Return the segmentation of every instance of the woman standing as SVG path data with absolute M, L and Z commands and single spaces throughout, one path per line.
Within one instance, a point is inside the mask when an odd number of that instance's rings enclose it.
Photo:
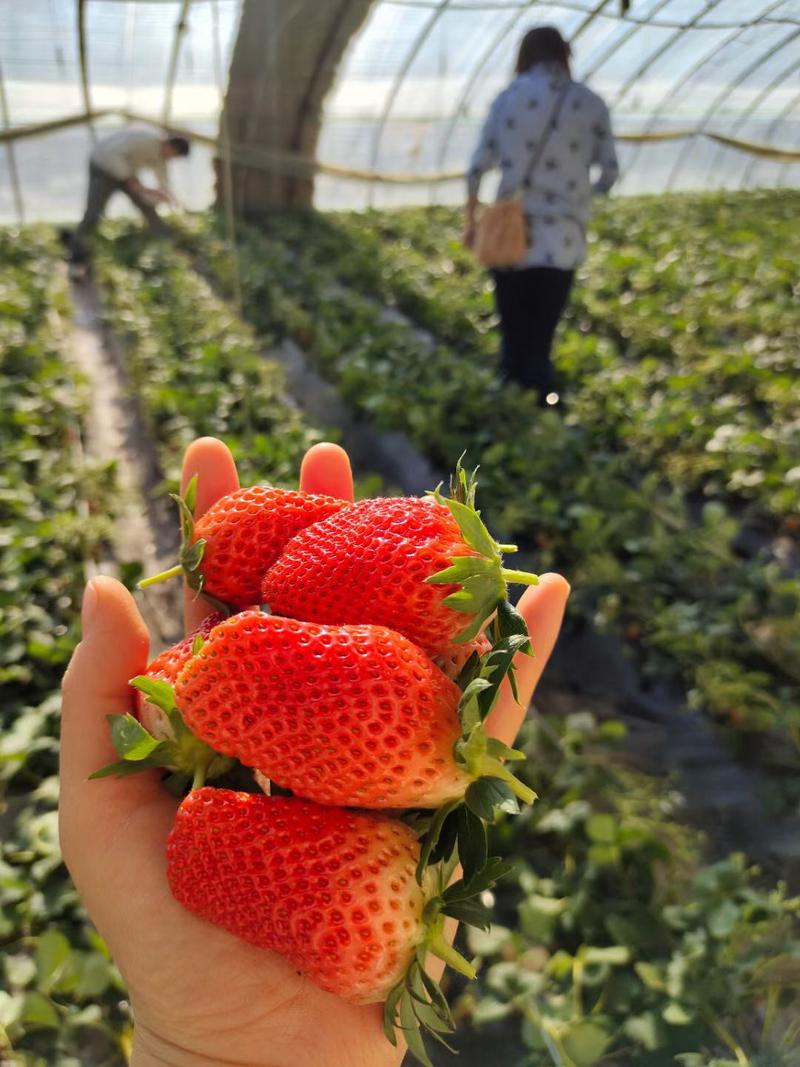
M 520 45 L 514 81 L 494 100 L 468 171 L 465 244 L 474 244 L 480 182 L 485 172 L 496 165 L 502 172 L 497 200 L 521 194 L 527 227 L 527 254 L 514 267 L 492 270 L 502 335 L 502 371 L 506 380 L 537 391 L 541 407 L 559 401 L 553 392 L 550 353 L 555 331 L 572 287 L 575 269 L 584 259 L 592 193 L 607 193 L 619 175 L 608 109 L 603 101 L 583 84 L 572 81 L 569 68 L 570 47 L 555 27 L 538 27 L 527 32 Z M 590 170 L 595 164 L 600 171 L 592 184 Z

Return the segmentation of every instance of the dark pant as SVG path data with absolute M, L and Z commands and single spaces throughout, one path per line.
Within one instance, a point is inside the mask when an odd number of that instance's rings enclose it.
M 567 302 L 574 278 L 574 271 L 545 267 L 492 271 L 495 285 L 495 299 L 500 318 L 502 338 L 501 370 L 506 381 L 517 383 L 527 389 L 537 389 L 542 405 L 552 385 L 551 348 L 557 326 Z
M 115 192 L 121 191 L 131 200 L 147 221 L 151 231 L 161 236 L 166 236 L 170 231 L 168 226 L 160 217 L 154 206 L 145 199 L 129 189 L 121 182 L 94 165 L 90 165 L 87 204 L 85 214 L 72 239 L 70 259 L 75 263 L 84 263 L 87 258 L 87 241 L 96 229 L 102 217 L 108 201 Z

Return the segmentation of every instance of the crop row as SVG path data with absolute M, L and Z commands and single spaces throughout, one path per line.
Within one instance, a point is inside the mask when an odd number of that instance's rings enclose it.
M 0 696 L 3 726 L 0 751 L 0 1061 L 35 1067 L 67 1067 L 92 1060 L 113 1067 L 122 1063 L 127 1021 L 120 978 L 102 941 L 90 926 L 60 858 L 57 829 L 59 681 L 78 636 L 78 619 L 85 563 L 110 531 L 104 517 L 114 493 L 111 470 L 87 465 L 80 457 L 80 423 L 84 408 L 83 386 L 65 359 L 65 296 L 57 267 L 57 248 L 51 233 L 40 228 L 17 231 L 0 231 L 0 389 L 5 401 L 0 408 L 0 518 L 3 564 L 0 580 Z
M 502 386 L 486 351 L 489 317 L 459 321 L 452 291 L 427 303 L 453 341 L 429 341 L 409 322 L 388 314 L 374 296 L 388 296 L 402 277 L 398 293 L 408 292 L 410 272 L 385 266 L 393 253 L 411 256 L 412 239 L 367 241 L 368 256 L 356 236 L 360 220 L 310 216 L 271 216 L 265 233 L 242 227 L 237 248 L 246 315 L 262 336 L 292 335 L 356 408 L 384 425 L 404 430 L 428 456 L 445 469 L 466 448 L 469 462 L 481 464 L 481 501 L 502 533 L 536 549 L 538 566 L 564 568 L 576 589 L 572 608 L 602 628 L 624 635 L 649 680 L 679 676 L 692 706 L 744 729 L 773 730 L 799 741 L 800 695 L 792 650 L 800 639 L 798 583 L 770 550 L 742 556 L 738 547 L 739 522 L 730 498 L 712 496 L 712 478 L 703 482 L 708 498 L 688 496 L 685 485 L 668 481 L 666 468 L 650 465 L 650 453 L 640 448 L 631 424 L 627 440 L 623 413 L 631 408 L 633 391 L 628 379 L 612 392 L 613 369 L 605 377 L 606 398 L 594 372 L 587 375 L 574 410 L 601 396 L 594 421 L 539 412 L 529 397 Z M 189 239 L 223 286 L 230 284 L 230 257 L 211 219 L 193 221 Z M 610 338 L 572 329 L 561 348 L 571 366 L 606 364 L 614 346 Z M 381 225 L 400 227 L 416 213 L 398 212 Z M 708 397 L 696 420 L 714 420 L 714 405 Z M 418 281 L 417 311 L 429 276 Z M 433 213 L 429 229 L 434 232 L 445 215 Z M 618 410 L 616 424 L 605 418 L 611 404 Z M 646 357 L 627 360 L 626 367 L 648 364 Z M 463 281 L 464 305 L 469 306 L 469 285 Z M 473 341 L 454 343 L 459 330 Z M 782 388 L 783 371 L 776 371 L 774 382 Z M 442 245 L 455 246 L 444 231 Z
M 795 264 L 800 246 L 792 221 L 798 208 L 797 194 L 779 193 L 615 201 L 601 211 L 587 264 L 581 269 L 556 360 L 574 424 L 586 427 L 601 442 L 633 450 L 641 463 L 662 470 L 670 483 L 702 495 L 747 502 L 756 513 L 793 514 L 800 503 L 800 478 L 796 469 L 800 443 L 793 386 L 794 354 L 800 341 Z M 311 241 L 347 282 L 392 302 L 468 356 L 493 360 L 497 346 L 491 283 L 458 241 L 459 219 L 453 211 L 416 211 L 333 216 L 297 232 L 296 240 Z M 604 340 L 601 346 L 586 345 L 587 336 Z
M 244 485 L 262 479 L 287 485 L 295 481 L 303 452 L 321 437 L 287 396 L 281 366 L 260 356 L 252 329 L 238 319 L 231 307 L 214 295 L 205 281 L 189 267 L 184 257 L 168 244 L 154 244 L 135 225 L 120 223 L 109 229 L 107 238 L 99 246 L 94 268 L 102 289 L 105 322 L 123 349 L 130 387 L 158 449 L 162 468 L 170 484 L 176 484 L 183 449 L 195 436 L 212 435 L 226 439 L 237 460 Z

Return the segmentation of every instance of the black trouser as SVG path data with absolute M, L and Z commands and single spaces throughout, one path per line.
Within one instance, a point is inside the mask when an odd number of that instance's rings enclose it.
M 102 217 L 108 201 L 115 192 L 120 191 L 125 193 L 145 218 L 152 232 L 160 236 L 167 236 L 170 232 L 169 226 L 160 218 L 156 209 L 148 200 L 128 188 L 120 181 L 94 165 L 90 164 L 86 212 L 73 237 L 70 258 L 73 263 L 84 263 L 88 256 L 88 239 L 95 231 Z
M 527 389 L 537 389 L 542 404 L 552 385 L 551 348 L 557 326 L 567 302 L 574 278 L 574 272 L 545 266 L 519 269 L 494 270 L 495 297 L 500 319 L 502 338 L 501 368 L 504 378 Z

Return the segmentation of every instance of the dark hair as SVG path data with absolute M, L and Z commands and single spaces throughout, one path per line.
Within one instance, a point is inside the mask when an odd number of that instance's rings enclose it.
M 546 62 L 558 62 L 568 69 L 571 50 L 569 43 L 564 39 L 558 29 L 552 26 L 534 27 L 526 33 L 521 41 L 516 64 L 516 74 L 523 74 L 539 63 Z
M 172 136 L 167 139 L 167 143 L 171 146 L 176 156 L 185 157 L 190 154 L 190 143 L 187 138 L 180 136 Z

